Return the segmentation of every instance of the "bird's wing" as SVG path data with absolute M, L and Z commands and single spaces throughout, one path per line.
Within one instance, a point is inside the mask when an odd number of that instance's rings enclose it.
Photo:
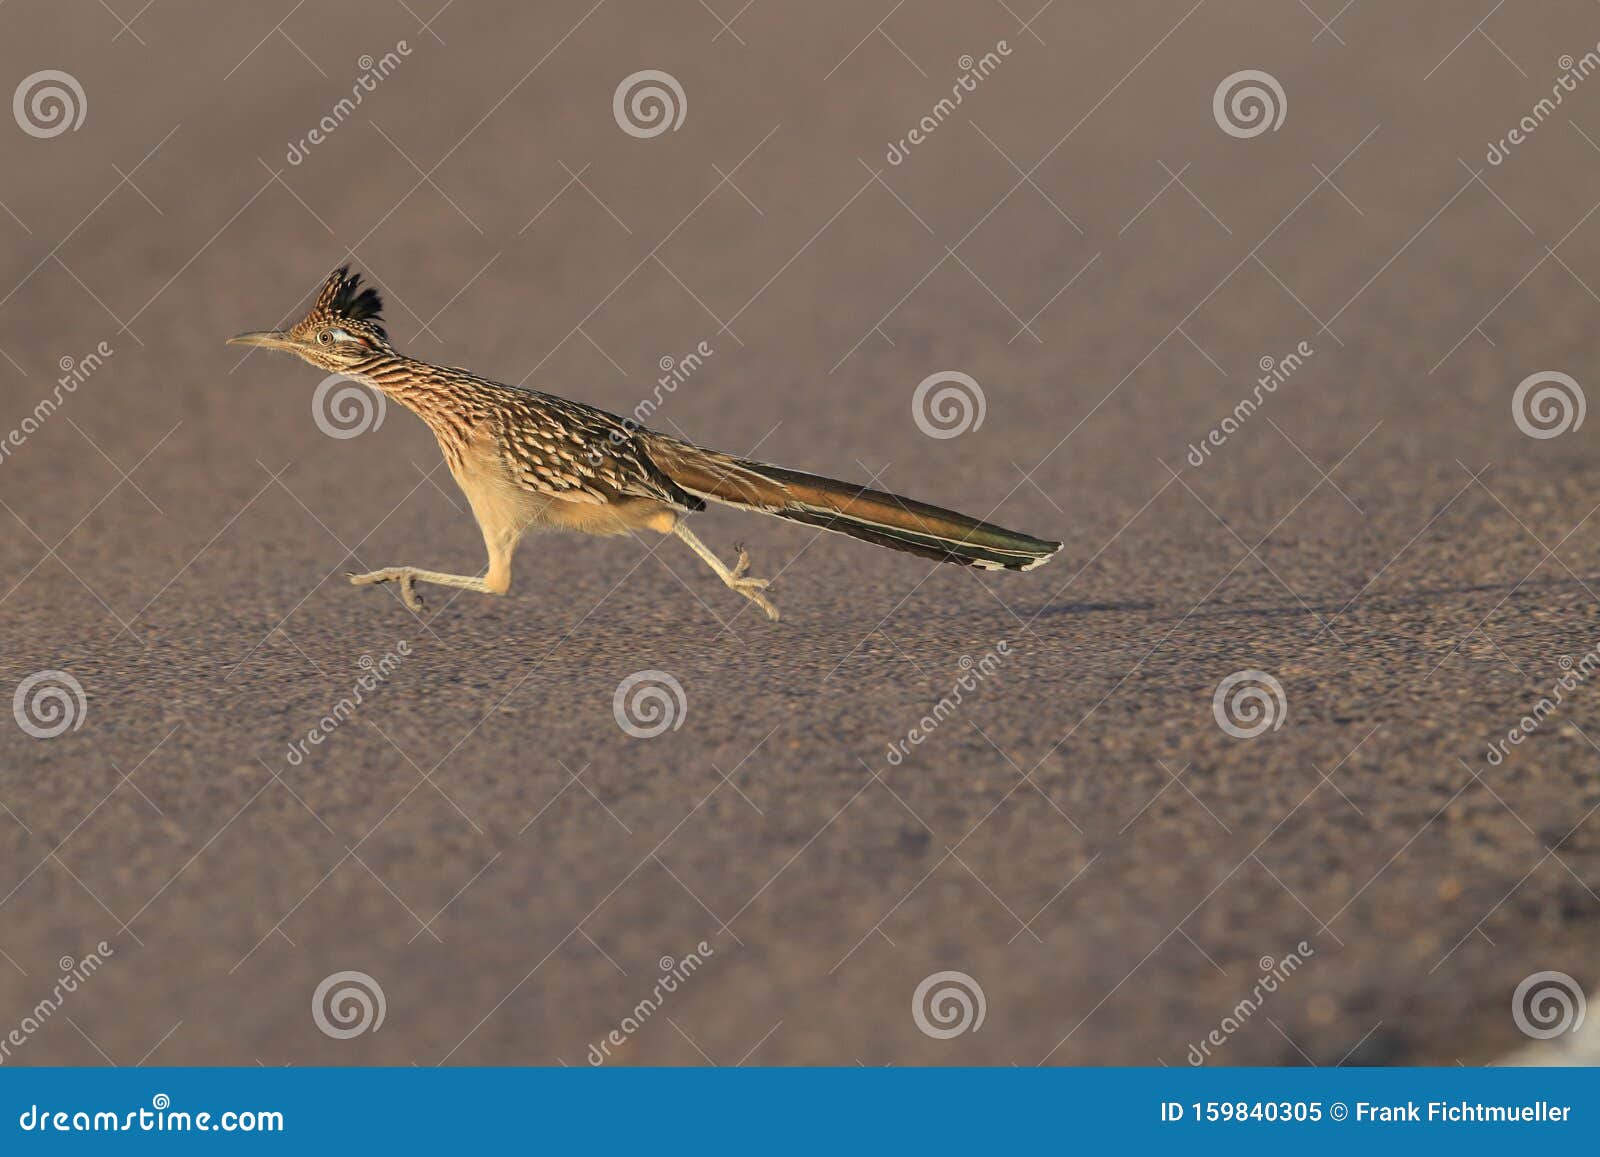
M 606 505 L 628 497 L 655 499 L 684 510 L 704 510 L 705 503 L 670 480 L 647 455 L 633 425 L 610 413 L 565 399 L 529 391 L 509 391 L 503 399 L 501 437 L 508 472 L 521 485 L 534 492 L 588 504 Z

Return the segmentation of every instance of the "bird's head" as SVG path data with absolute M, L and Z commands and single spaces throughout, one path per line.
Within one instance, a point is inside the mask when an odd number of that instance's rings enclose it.
M 248 332 L 229 339 L 229 344 L 238 344 L 291 352 L 325 371 L 340 372 L 378 353 L 393 353 L 381 321 L 382 300 L 375 288 L 361 288 L 361 274 L 349 274 L 348 267 L 341 267 L 327 278 L 308 314 L 288 330 Z

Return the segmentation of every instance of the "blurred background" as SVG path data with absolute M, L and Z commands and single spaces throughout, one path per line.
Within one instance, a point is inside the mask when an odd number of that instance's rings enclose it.
M 1600 950 L 1600 740 L 1594 420 L 1582 421 L 1600 310 L 1600 12 L 1579 0 L 1522 8 L 1483 3 L 1180 3 L 356 0 L 347 3 L 11 2 L 0 8 L 0 80 L 15 99 L 0 129 L 0 680 L 14 713 L 0 728 L 0 1030 L 14 1064 L 1353 1064 L 1494 1062 L 1551 1029 L 1565 1041 Z M 881 486 L 1066 543 L 1050 567 L 1025 575 L 970 572 L 723 510 L 695 526 L 725 556 L 744 541 L 785 616 L 767 624 L 671 540 L 529 539 L 506 600 L 431 589 L 425 615 L 343 574 L 397 563 L 470 573 L 483 565 L 479 534 L 425 427 L 398 406 L 320 386 L 314 368 L 222 343 L 296 318 L 330 270 L 347 262 L 379 285 L 401 351 L 625 413 L 651 398 L 650 426 L 722 449 Z M 1555 987 L 1569 1011 L 1539 1020 L 1537 995 Z

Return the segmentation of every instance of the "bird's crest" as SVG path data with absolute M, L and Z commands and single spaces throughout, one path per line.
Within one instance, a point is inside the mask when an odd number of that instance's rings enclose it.
M 377 290 L 369 286 L 362 288 L 360 273 L 350 274 L 348 266 L 343 266 L 330 275 L 321 289 L 308 315 L 297 328 L 312 330 L 349 323 L 361 322 L 386 341 L 387 335 L 381 320 L 382 300 Z

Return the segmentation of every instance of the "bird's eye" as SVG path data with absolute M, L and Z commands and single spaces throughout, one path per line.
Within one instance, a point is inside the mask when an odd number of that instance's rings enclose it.
M 331 330 L 324 330 L 319 333 L 318 338 L 319 343 L 323 345 L 331 345 L 334 340 L 334 332 Z

